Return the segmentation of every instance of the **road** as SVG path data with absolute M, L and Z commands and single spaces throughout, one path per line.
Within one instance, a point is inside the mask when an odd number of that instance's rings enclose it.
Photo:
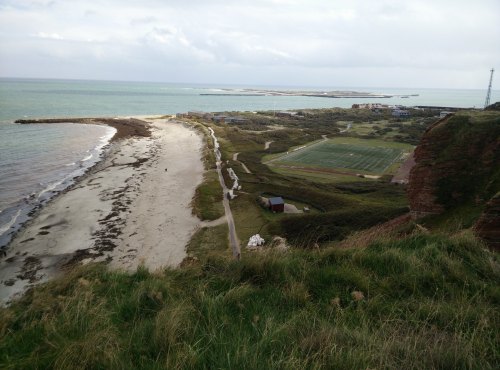
M 212 128 L 208 127 L 212 137 L 214 144 L 214 150 L 216 157 L 216 166 L 219 179 L 224 194 L 223 199 L 223 204 L 224 208 L 229 231 L 229 238 L 234 258 L 240 259 L 241 256 L 240 243 L 236 232 L 234 220 L 227 195 L 229 190 L 226 185 L 222 174 L 221 165 L 221 154 L 219 148 L 219 144 L 214 132 Z

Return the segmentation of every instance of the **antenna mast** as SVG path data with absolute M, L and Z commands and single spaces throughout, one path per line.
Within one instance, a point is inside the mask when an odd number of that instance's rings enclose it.
M 492 82 L 494 71 L 493 67 L 490 72 L 491 72 L 490 77 L 488 89 L 486 98 L 484 108 L 485 108 L 490 105 L 490 98 L 491 94 Z

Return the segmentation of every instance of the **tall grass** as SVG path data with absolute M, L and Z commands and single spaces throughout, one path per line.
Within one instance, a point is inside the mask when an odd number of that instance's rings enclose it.
M 197 187 L 192 201 L 193 213 L 202 220 L 216 220 L 224 215 L 224 209 L 222 204 L 223 194 L 217 174 L 214 170 L 205 171 L 203 182 Z
M 108 271 L 104 265 L 87 266 L 70 272 L 64 277 L 33 289 L 25 297 L 0 311 L 0 368 L 108 369 L 137 368 L 225 368 L 258 369 L 321 368 L 494 369 L 500 361 L 500 297 L 498 256 L 488 251 L 467 232 L 450 237 L 437 235 L 414 235 L 398 240 L 380 240 L 361 248 L 329 248 L 317 251 L 293 250 L 285 253 L 272 250 L 251 254 L 239 262 L 212 254 L 198 263 L 182 269 L 151 273 L 142 267 L 134 274 Z

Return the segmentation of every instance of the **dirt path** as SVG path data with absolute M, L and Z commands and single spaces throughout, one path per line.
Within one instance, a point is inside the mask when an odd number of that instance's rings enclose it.
M 269 149 L 271 143 L 275 142 L 273 141 L 269 141 L 265 142 L 264 148 L 265 150 Z
M 346 129 L 340 130 L 340 133 L 344 133 L 349 131 L 352 127 L 352 124 L 350 123 L 348 123 L 346 127 Z
M 243 162 L 240 162 L 243 168 L 247 174 L 251 174 L 252 173 Z
M 394 176 L 391 181 L 393 183 L 399 183 L 404 184 L 408 183 L 409 175 L 411 170 L 415 164 L 414 153 L 411 153 L 400 167 Z
M 222 173 L 221 168 L 221 154 L 219 148 L 219 144 L 214 132 L 212 128 L 208 127 L 212 137 L 214 144 L 214 150 L 216 157 L 216 165 L 220 183 L 223 190 L 223 204 L 226 218 L 229 230 L 229 238 L 231 247 L 235 258 L 240 259 L 241 253 L 240 247 L 240 243 L 236 231 L 234 221 L 227 194 L 228 194 L 229 190 L 226 186 Z
M 251 174 L 252 173 L 243 162 L 239 161 L 238 160 L 238 155 L 241 153 L 234 153 L 232 158 L 233 158 L 234 161 L 238 161 L 242 166 L 244 170 L 247 174 Z

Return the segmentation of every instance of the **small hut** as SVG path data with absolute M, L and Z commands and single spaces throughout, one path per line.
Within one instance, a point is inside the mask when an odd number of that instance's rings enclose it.
M 284 201 L 282 197 L 272 197 L 274 198 L 269 198 L 269 209 L 273 212 L 284 212 Z

